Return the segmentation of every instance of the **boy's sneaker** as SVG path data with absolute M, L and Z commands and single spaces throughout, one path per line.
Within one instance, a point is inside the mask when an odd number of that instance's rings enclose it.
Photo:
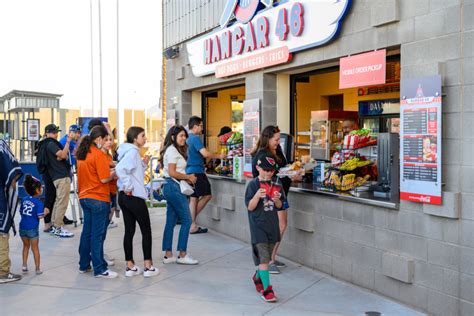
M 90 267 L 87 267 L 85 270 L 81 270 L 80 268 L 79 273 L 82 274 L 87 273 L 92 271 L 92 267 L 88 266 Z
M 127 267 L 125 272 L 125 276 L 127 277 L 131 277 L 142 274 L 141 273 L 141 269 L 137 266 L 135 266 L 132 268 Z
M 109 230 L 110 228 L 114 228 L 118 227 L 118 224 L 112 221 L 111 220 L 108 226 Z
M 8 274 L 0 276 L 0 284 L 5 283 L 7 283 L 17 281 L 22 279 L 22 276 L 17 274 L 9 273 Z
M 275 295 L 271 285 L 265 290 L 264 290 L 261 296 L 262 299 L 266 302 L 275 302 L 277 301 L 277 297 Z
M 287 267 L 286 266 L 286 264 L 280 261 L 276 260 L 272 263 L 274 263 L 276 267 L 281 268 Z
M 74 234 L 70 232 L 66 229 L 63 227 L 57 227 L 59 228 L 55 228 L 54 232 L 54 236 L 55 235 L 62 238 L 69 238 L 74 236 Z
M 198 260 L 194 259 L 189 255 L 187 254 L 186 256 L 182 258 L 180 257 L 177 258 L 176 261 L 178 264 L 191 265 L 195 265 L 199 263 Z
M 143 274 L 144 277 L 151 277 L 155 276 L 159 274 L 159 269 L 153 266 L 149 267 L 151 268 L 145 268 Z
M 257 272 L 256 274 L 256 271 L 252 278 L 253 281 L 255 285 L 256 290 L 258 293 L 262 293 L 264 291 L 263 284 L 261 280 L 262 279 L 257 279 L 256 276 Z
M 106 270 L 106 271 L 102 273 L 95 276 L 97 278 L 105 278 L 110 279 L 115 278 L 119 275 L 115 272 L 110 270 Z
M 177 262 L 177 260 L 175 256 L 169 257 L 167 257 L 165 256 L 162 261 L 164 264 L 175 263 Z
M 269 267 L 268 270 L 270 274 L 279 274 L 281 273 L 277 266 L 273 263 L 271 263 L 270 265 L 269 263 Z

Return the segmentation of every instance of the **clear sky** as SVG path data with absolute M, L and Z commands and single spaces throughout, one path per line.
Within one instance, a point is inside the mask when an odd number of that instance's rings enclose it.
M 90 0 L 0 0 L 0 40 L 0 96 L 14 89 L 64 94 L 61 100 L 61 107 L 90 109 L 92 105 Z M 161 20 L 161 0 L 119 0 L 120 86 L 120 107 L 146 109 L 159 103 L 162 57 Z M 117 86 L 116 57 L 117 38 L 116 0 L 101 0 L 102 32 L 102 58 L 103 108 L 116 107 Z M 92 0 L 93 6 L 94 90 L 96 114 L 99 108 L 99 61 L 98 0 Z

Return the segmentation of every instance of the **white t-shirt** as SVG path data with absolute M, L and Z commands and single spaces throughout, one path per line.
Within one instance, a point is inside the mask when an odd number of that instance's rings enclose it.
M 186 165 L 187 163 L 185 159 L 178 151 L 174 145 L 171 145 L 171 146 L 167 148 L 163 159 L 163 164 L 164 176 L 166 177 L 170 177 L 169 172 L 168 164 L 171 163 L 176 164 L 176 171 L 180 173 L 185 174 Z

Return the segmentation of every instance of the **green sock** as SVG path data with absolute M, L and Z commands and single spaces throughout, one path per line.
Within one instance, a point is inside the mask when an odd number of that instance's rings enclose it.
M 267 270 L 260 270 L 258 271 L 259 275 L 260 279 L 261 279 L 263 284 L 264 290 L 266 290 L 270 284 L 270 278 L 269 271 Z
M 255 277 L 257 280 L 260 279 L 259 273 L 259 269 L 257 269 L 256 272 Z

